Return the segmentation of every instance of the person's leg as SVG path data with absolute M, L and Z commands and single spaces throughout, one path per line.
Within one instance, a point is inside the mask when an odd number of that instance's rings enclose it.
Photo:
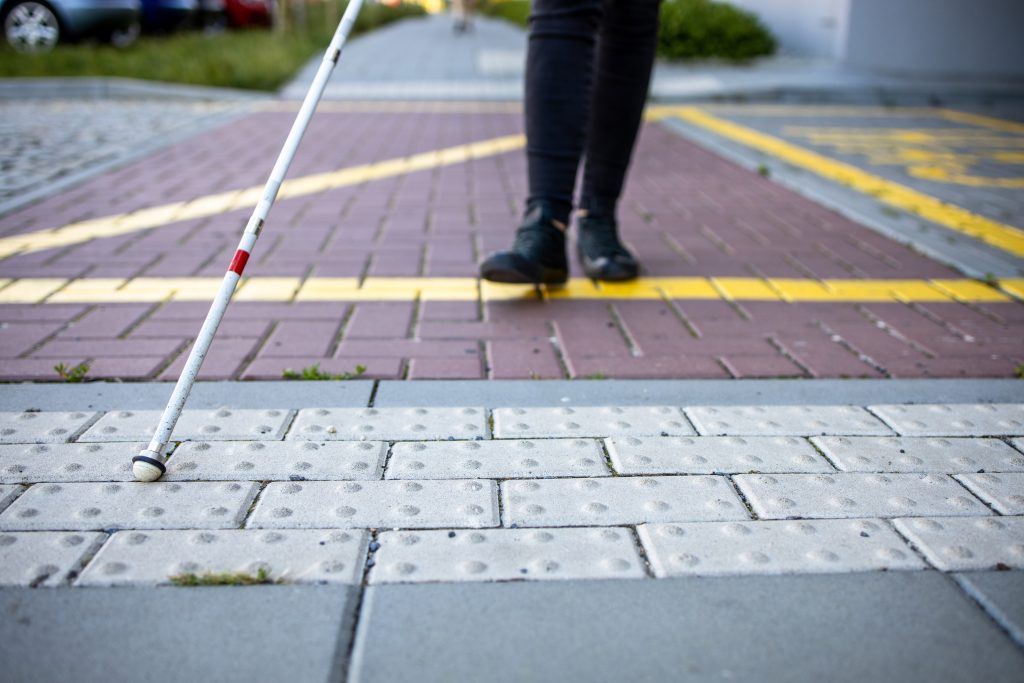
M 606 6 L 606 12 L 599 37 L 591 111 L 580 201 L 578 248 L 587 275 L 601 279 L 630 279 L 638 274 L 638 264 L 618 240 L 615 218 L 617 202 L 622 190 L 646 100 L 655 52 L 658 26 L 659 0 L 610 0 Z
M 603 0 L 535 0 L 532 7 L 525 79 L 525 126 L 526 130 L 529 192 L 525 217 L 512 250 L 491 255 L 481 266 L 481 275 L 486 279 L 505 282 L 562 282 L 567 278 L 564 233 L 572 209 L 577 170 L 583 153 L 589 116 L 597 35 L 603 15 Z

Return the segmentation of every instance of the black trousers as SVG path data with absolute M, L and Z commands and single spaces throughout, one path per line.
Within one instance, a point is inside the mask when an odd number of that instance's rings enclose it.
M 585 156 L 580 207 L 593 214 L 613 215 L 625 178 L 646 99 L 655 51 L 660 0 L 534 0 L 531 14 L 526 71 L 525 109 L 529 182 L 528 207 L 540 201 L 549 205 L 555 219 L 567 222 L 573 206 L 573 196 L 580 159 Z

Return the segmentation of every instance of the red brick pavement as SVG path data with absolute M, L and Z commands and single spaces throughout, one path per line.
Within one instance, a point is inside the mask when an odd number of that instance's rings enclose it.
M 490 302 L 233 303 L 201 374 L 205 379 L 280 378 L 283 370 L 319 363 L 325 371 L 342 372 L 364 365 L 368 376 L 421 378 L 1011 376 L 1024 359 L 1024 307 L 1018 304 L 880 304 L 558 299 Z M 957 278 L 959 274 L 651 124 L 644 128 L 621 214 L 622 231 L 652 276 L 766 276 L 784 278 Z M 345 277 L 473 277 L 481 254 L 507 246 L 526 189 L 523 153 L 510 153 L 278 202 L 246 275 Z M 200 301 L 161 304 L 0 305 L 0 378 L 55 379 L 53 364 L 92 361 L 91 377 L 174 379 L 208 306 Z M 293 114 L 259 113 L 219 130 L 199 136 L 0 219 L 0 236 L 49 228 L 71 222 L 263 183 Z M 248 210 L 1 260 L 0 277 L 149 277 L 221 276 Z M 519 132 L 519 115 L 504 113 L 326 113 L 316 116 L 291 173 L 293 177 Z

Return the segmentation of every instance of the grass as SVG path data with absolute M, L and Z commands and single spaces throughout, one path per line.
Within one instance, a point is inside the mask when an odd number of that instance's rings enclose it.
M 67 382 L 74 383 L 79 383 L 84 381 L 91 366 L 88 362 L 83 362 L 73 367 L 69 367 L 63 363 L 59 363 L 54 366 L 54 370 L 57 374 L 59 378 Z
M 1024 364 L 1016 366 L 1014 371 L 1016 378 L 1024 379 Z
M 282 373 L 282 377 L 287 380 L 325 381 L 326 380 L 349 380 L 357 378 L 363 375 L 366 371 L 366 367 L 362 365 L 357 365 L 354 372 L 345 372 L 341 374 L 332 374 L 321 370 L 319 362 L 295 372 L 293 369 L 287 369 Z
M 106 45 L 88 44 L 61 45 L 46 55 L 25 55 L 17 53 L 5 45 L 0 50 L 0 77 L 125 77 L 195 85 L 227 87 L 263 91 L 277 90 L 308 60 L 326 49 L 334 30 L 325 4 L 309 5 L 309 30 L 299 29 L 280 35 L 266 29 L 231 30 L 216 34 L 192 32 L 163 36 L 145 36 L 130 48 L 120 49 Z M 351 34 L 362 33 L 402 18 L 423 14 L 422 7 L 406 5 L 390 6 L 372 4 L 364 8 Z
M 245 572 L 233 572 L 213 573 L 209 572 L 199 575 L 190 572 L 173 575 L 169 577 L 169 581 L 176 586 L 186 587 L 207 586 L 224 586 L 255 585 L 275 583 L 266 569 L 261 567 L 257 571 L 255 575 Z

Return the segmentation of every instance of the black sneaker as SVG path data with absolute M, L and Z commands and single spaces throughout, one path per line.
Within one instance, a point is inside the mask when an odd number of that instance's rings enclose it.
M 497 252 L 491 255 L 481 264 L 480 272 L 482 279 L 503 283 L 562 284 L 568 280 L 568 265 L 566 260 L 564 231 L 558 228 L 543 207 L 537 206 L 527 212 L 522 225 L 517 230 L 512 250 Z
M 578 219 L 577 254 L 586 275 L 592 279 L 606 281 L 624 281 L 637 278 L 639 274 L 639 265 L 636 259 L 619 241 L 616 221 L 612 218 L 587 215 Z

